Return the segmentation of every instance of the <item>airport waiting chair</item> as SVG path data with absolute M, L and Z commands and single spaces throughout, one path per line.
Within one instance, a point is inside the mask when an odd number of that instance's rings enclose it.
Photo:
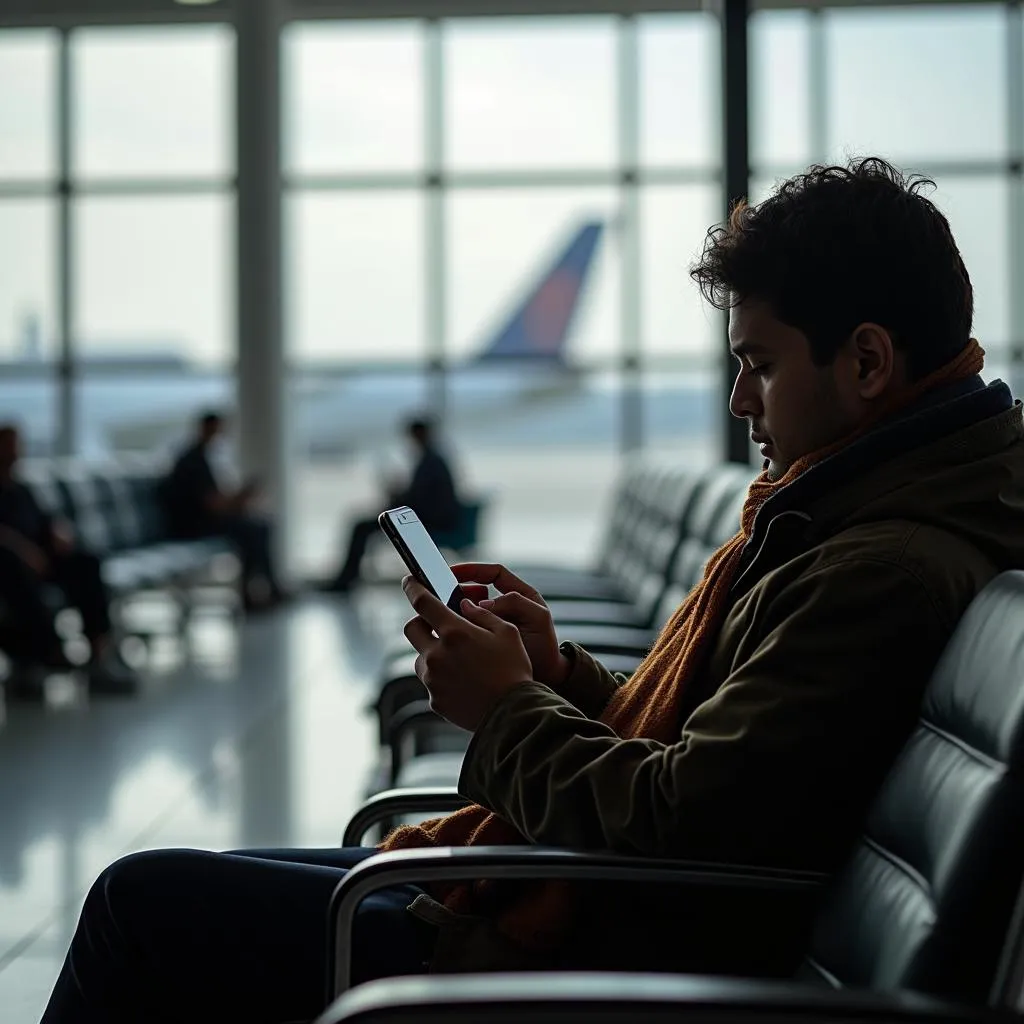
M 644 528 L 651 513 L 657 514 L 663 487 L 676 470 L 672 466 L 640 455 L 626 461 L 610 497 L 610 516 L 593 567 L 584 568 L 546 563 L 516 562 L 508 566 L 520 577 L 528 580 L 550 599 L 630 602 L 630 597 L 623 585 L 621 571 L 640 560 Z
M 482 496 L 460 500 L 459 522 L 450 530 L 433 532 L 432 536 L 437 546 L 443 550 L 453 551 L 463 557 L 469 557 L 479 546 L 481 533 L 482 519 L 489 500 Z
M 888 1022 L 1021 1019 L 1005 1012 L 1019 998 L 1024 969 L 1024 812 L 1024 572 L 1007 572 L 994 579 L 973 601 L 939 660 L 923 699 L 920 718 L 868 811 L 862 835 L 839 873 L 825 884 L 819 876 L 721 864 L 700 864 L 533 847 L 412 850 L 374 856 L 351 871 L 337 888 L 331 906 L 331 992 L 338 997 L 316 1024 L 433 1022 L 474 1019 L 565 1022 L 693 1020 L 771 1022 L 798 1020 Z M 384 887 L 408 882 L 426 885 L 475 878 L 553 878 L 649 885 L 695 901 L 713 918 L 716 905 L 731 910 L 774 893 L 798 915 L 808 914 L 803 955 L 792 958 L 787 982 L 634 974 L 629 949 L 616 949 L 624 973 L 410 977 L 371 982 L 348 992 L 350 938 L 355 909 L 366 896 Z M 459 806 L 461 798 L 449 791 L 382 795 L 354 816 L 343 839 L 355 846 L 377 818 L 422 807 L 432 813 Z

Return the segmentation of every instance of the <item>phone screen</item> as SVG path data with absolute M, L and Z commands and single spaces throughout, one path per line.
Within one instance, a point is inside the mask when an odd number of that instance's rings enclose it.
M 459 584 L 443 555 L 413 510 L 407 507 L 384 511 L 381 518 L 386 517 L 400 543 L 396 546 L 412 572 L 418 575 L 417 570 L 425 577 L 434 593 L 447 605 L 457 611 L 462 598 Z M 409 564 L 410 557 L 415 564 Z

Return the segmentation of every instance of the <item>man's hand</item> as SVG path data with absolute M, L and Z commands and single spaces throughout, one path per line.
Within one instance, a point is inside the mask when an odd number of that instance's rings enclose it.
M 570 664 L 567 658 L 561 654 L 551 615 L 540 593 L 500 564 L 486 563 L 463 563 L 452 566 L 454 574 L 472 600 L 518 628 L 532 665 L 534 679 L 555 689 L 564 682 L 569 672 Z M 493 585 L 502 595 L 492 600 L 487 598 L 487 585 Z
M 530 659 L 516 627 L 468 600 L 462 602 L 463 617 L 454 612 L 411 576 L 403 578 L 403 589 L 417 615 L 404 626 L 404 633 L 418 653 L 414 670 L 430 694 L 430 707 L 458 727 L 475 731 L 493 706 L 507 693 L 532 679 Z

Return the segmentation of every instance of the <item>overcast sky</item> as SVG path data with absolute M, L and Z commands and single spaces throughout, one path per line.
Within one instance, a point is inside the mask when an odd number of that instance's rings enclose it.
M 934 160 L 996 160 L 1007 156 L 1006 13 L 1002 6 L 841 11 L 825 14 L 827 155 L 873 151 L 925 171 Z M 610 18 L 453 22 L 445 36 L 445 159 L 452 170 L 610 169 L 619 145 L 616 22 Z M 181 197 L 91 197 L 77 202 L 73 223 L 76 329 L 83 343 L 104 348 L 171 347 L 204 362 L 226 359 L 232 348 L 233 206 L 226 194 Z M 217 176 L 232 171 L 233 36 L 225 27 L 81 31 L 74 44 L 73 167 L 82 180 L 120 174 Z M 292 352 L 318 358 L 414 358 L 424 350 L 424 198 L 415 190 L 369 192 L 295 192 L 285 199 L 287 332 Z M 424 160 L 422 35 L 417 24 L 337 26 L 320 23 L 289 28 L 285 42 L 285 149 L 287 170 L 314 173 L 418 170 Z M 453 355 L 466 354 L 482 341 L 526 284 L 584 217 L 615 218 L 620 211 L 613 187 L 453 190 L 448 201 L 448 344 Z M 640 18 L 640 154 L 646 165 L 714 169 L 718 150 L 717 31 L 710 14 Z M 710 352 L 718 333 L 685 272 L 709 225 L 720 213 L 717 186 L 655 185 L 641 192 L 642 341 L 659 354 Z M 772 12 L 753 19 L 753 152 L 758 167 L 797 168 L 824 154 L 813 152 L 807 12 Z M 54 169 L 54 47 L 49 32 L 0 35 L 0 178 L 43 180 Z M 1008 184 L 999 177 L 941 178 L 938 200 L 950 217 L 977 289 L 976 333 L 993 348 L 1009 340 Z M 55 311 L 54 205 L 50 199 L 0 200 L 0 359 L 12 355 L 26 315 L 40 315 L 44 345 L 52 340 Z M 613 233 L 603 244 L 572 348 L 578 359 L 607 357 L 619 340 L 619 249 Z M 753 188 L 760 195 L 770 182 L 761 174 Z

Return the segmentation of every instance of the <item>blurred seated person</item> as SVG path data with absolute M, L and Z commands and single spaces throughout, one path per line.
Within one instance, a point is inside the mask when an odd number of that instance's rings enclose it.
M 415 418 L 406 423 L 405 431 L 414 449 L 415 463 L 408 483 L 403 487 L 393 483 L 387 487 L 386 501 L 389 508 L 405 505 L 411 507 L 429 532 L 433 533 L 454 529 L 459 521 L 460 505 L 456 492 L 453 475 L 446 459 L 437 447 L 433 423 L 425 418 Z M 323 589 L 337 593 L 347 592 L 359 581 L 361 565 L 369 539 L 380 529 L 374 516 L 359 520 L 352 525 L 345 563 L 325 585 Z
M 55 611 L 45 601 L 45 590 L 49 585 L 61 588 L 69 604 L 79 611 L 84 635 L 91 648 L 87 668 L 90 689 L 99 692 L 132 692 L 137 686 L 137 678 L 119 658 L 111 637 L 110 598 L 101 577 L 100 559 L 77 542 L 72 525 L 43 511 L 29 487 L 17 480 L 15 470 L 20 457 L 21 441 L 18 428 L 12 424 L 0 425 L 0 596 L 17 628 L 18 650 L 9 652 L 20 660 L 46 668 L 62 670 L 78 667 L 67 658 L 55 626 Z
M 247 610 L 260 610 L 280 603 L 286 596 L 277 579 L 272 558 L 272 523 L 251 509 L 260 489 L 255 481 L 249 481 L 231 491 L 218 481 L 211 462 L 214 444 L 226 431 L 227 423 L 224 414 L 210 410 L 198 418 L 196 435 L 178 457 L 164 484 L 164 502 L 172 535 L 181 539 L 192 539 L 214 536 L 226 536 L 234 544 L 241 562 L 241 586 L 243 602 Z

